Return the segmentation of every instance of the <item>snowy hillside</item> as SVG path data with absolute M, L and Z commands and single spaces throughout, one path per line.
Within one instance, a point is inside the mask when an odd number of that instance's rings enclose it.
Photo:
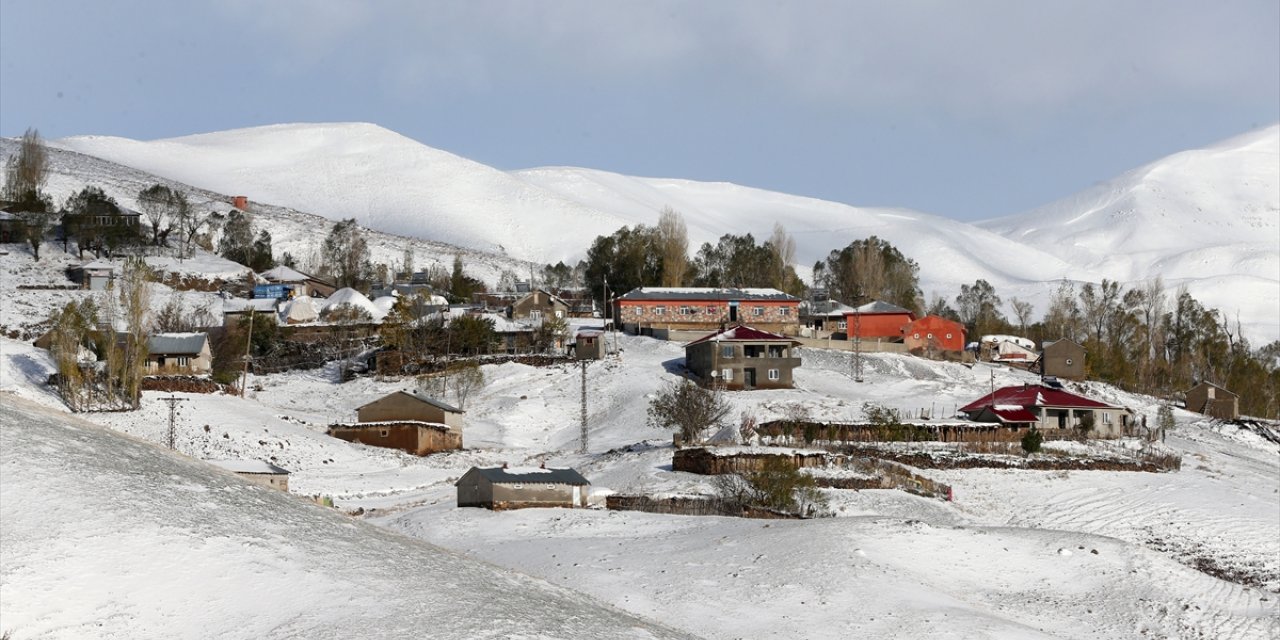
M 389 233 L 422 238 L 542 262 L 566 259 L 582 250 L 580 239 L 614 231 L 626 221 L 559 197 L 501 171 L 422 144 L 371 124 L 292 124 L 253 128 L 146 142 L 99 136 L 64 138 L 54 144 L 215 191 L 248 196 L 249 200 L 291 207 L 333 219 L 356 218 L 363 226 Z
M 982 222 L 979 226 L 1021 243 L 1038 247 L 1069 263 L 1122 283 L 1162 275 L 1169 285 L 1186 283 L 1194 297 L 1233 316 L 1238 309 L 1242 320 L 1253 326 L 1252 335 L 1275 339 L 1280 337 L 1280 180 L 1280 125 L 1273 125 L 1206 148 L 1171 155 L 1073 196 L 1019 215 Z
M 0 401 L 0 537 L 5 545 L 0 571 L 0 631 L 13 638 L 370 638 L 669 638 L 686 637 L 599 604 L 577 592 L 462 557 L 246 481 L 200 462 L 6 395 Z

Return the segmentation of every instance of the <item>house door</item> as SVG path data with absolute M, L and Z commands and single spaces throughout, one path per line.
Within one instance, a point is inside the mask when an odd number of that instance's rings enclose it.
M 738 319 L 738 307 L 736 302 L 731 302 L 729 308 L 729 322 L 736 322 Z
M 752 368 L 748 368 L 744 370 L 744 388 L 749 389 L 755 388 L 756 384 L 756 369 Z
M 576 485 L 572 487 L 572 503 L 574 507 L 581 506 L 581 487 Z

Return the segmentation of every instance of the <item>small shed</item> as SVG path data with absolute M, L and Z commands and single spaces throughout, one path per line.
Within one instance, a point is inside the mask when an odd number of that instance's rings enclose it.
M 442 451 L 462 449 L 462 433 L 460 429 L 452 429 L 446 424 L 405 420 L 394 421 L 345 423 L 330 425 L 327 431 L 328 436 L 350 442 L 357 442 L 370 446 L 398 449 L 414 455 L 423 456 Z
M 107 289 L 114 276 L 115 265 L 107 260 L 97 259 L 79 266 L 82 276 L 81 283 L 83 287 L 94 291 Z
M 504 467 L 486 468 L 473 467 L 456 482 L 458 507 L 481 507 L 497 510 L 503 510 L 534 507 L 554 507 L 577 508 L 587 506 L 587 488 L 591 485 L 582 475 L 572 468 L 510 468 Z
M 273 464 L 258 460 L 207 460 L 208 463 L 236 474 L 256 484 L 279 490 L 288 493 L 288 479 L 290 472 Z
M 598 360 L 604 357 L 605 349 L 605 340 L 604 331 L 599 329 L 581 329 L 576 333 L 573 355 L 576 360 Z
M 438 400 L 410 391 L 398 391 L 356 408 L 359 423 L 380 422 L 417 422 L 442 424 L 460 432 L 463 427 L 464 411 Z
M 1185 409 L 1223 420 L 1234 420 L 1239 418 L 1239 399 L 1238 395 L 1222 387 L 1206 381 L 1202 381 L 1185 393 Z

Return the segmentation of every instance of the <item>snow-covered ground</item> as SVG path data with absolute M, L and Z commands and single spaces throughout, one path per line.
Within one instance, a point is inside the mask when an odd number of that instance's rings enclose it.
M 1177 411 L 1178 427 L 1166 443 L 1185 457 L 1180 473 L 981 471 L 923 471 L 955 487 L 957 502 L 949 503 L 886 490 L 827 491 L 837 518 L 802 521 L 765 521 L 586 510 L 543 509 L 501 513 L 455 507 L 454 481 L 472 465 L 572 465 L 592 481 L 595 502 L 608 491 L 685 494 L 710 491 L 709 478 L 671 471 L 670 435 L 646 424 L 647 398 L 680 370 L 680 345 L 620 335 L 621 358 L 588 365 L 589 448 L 578 454 L 581 371 L 574 366 L 485 365 L 486 386 L 466 402 L 465 451 L 422 457 L 338 441 L 323 435 L 325 424 L 352 419 L 355 407 L 413 382 L 364 378 L 340 385 L 334 368 L 250 378 L 248 396 L 179 394 L 178 450 L 205 459 L 263 459 L 291 470 L 291 493 L 331 496 L 341 510 L 365 509 L 371 523 L 585 594 L 617 609 L 706 638 L 841 638 L 854 637 L 1263 638 L 1274 632 L 1280 613 L 1280 448 L 1250 433 Z M 895 354 L 868 354 L 863 384 L 852 382 L 848 354 L 802 348 L 796 389 L 729 394 L 735 410 L 767 421 L 801 403 L 815 418 L 856 419 L 865 400 L 911 411 L 947 412 L 996 385 L 1032 380 L 1027 374 L 996 368 L 932 362 Z M 46 578 L 11 568 L 7 534 L 5 611 L 15 611 L 16 638 L 50 619 L 77 620 L 103 614 L 104 609 L 50 607 L 18 587 L 71 581 L 94 601 L 124 611 L 112 625 L 160 624 L 72 577 L 48 555 L 21 567 L 45 567 Z M 289 580 L 300 579 L 299 553 L 269 553 L 252 541 L 228 548 L 222 532 L 186 532 L 163 548 L 174 550 L 190 545 L 226 556 L 231 567 L 219 574 L 211 559 L 196 574 L 235 583 L 255 568 L 284 566 Z M 49 366 L 42 350 L 5 339 L 0 342 L 0 390 L 54 408 L 59 401 L 39 385 Z M 141 411 L 80 416 L 144 440 L 163 442 L 168 413 L 158 394 L 146 393 Z M 267 540 L 294 543 L 293 518 L 314 518 L 310 506 L 280 510 Z M 1200 561 L 1262 577 L 1263 589 L 1222 580 L 1192 568 Z M 1095 384 L 1094 393 L 1154 417 L 1154 401 Z M 251 629 L 271 629 L 296 600 L 283 596 L 270 612 L 250 607 Z M 325 554 L 325 571 L 360 573 L 364 557 Z M 25 463 L 47 483 L 57 476 L 52 452 Z M 193 614 L 177 597 L 161 601 L 169 620 Z M 165 470 L 174 486 L 205 485 L 208 479 Z M 109 500 L 91 495 L 58 512 L 68 514 Z M 170 567 L 159 560 L 137 570 L 169 580 Z M 122 554 L 113 553 L 90 570 L 110 575 Z M 6 498 L 37 490 L 33 483 L 11 489 L 6 458 Z M 402 573 L 365 577 L 390 590 Z M 116 515 L 99 514 L 94 526 L 111 531 Z M 14 530 L 45 525 L 42 520 L 18 520 Z M 264 585 L 254 601 L 273 601 Z M 77 429 L 50 430 L 46 441 Z M 82 447 L 47 442 L 53 450 Z M 247 507 L 221 504 L 219 513 Z M 196 545 L 207 534 L 218 542 Z

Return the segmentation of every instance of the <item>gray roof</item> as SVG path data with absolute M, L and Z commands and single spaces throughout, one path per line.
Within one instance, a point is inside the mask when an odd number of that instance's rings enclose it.
M 617 300 L 692 301 L 705 301 L 709 300 L 726 301 L 799 301 L 799 299 L 776 289 L 768 288 L 702 288 L 692 287 L 668 288 L 640 287 L 618 297 Z
M 509 469 L 500 467 L 488 468 L 473 467 L 472 470 L 491 482 L 497 484 L 523 483 L 528 484 L 542 483 L 549 484 L 590 485 L 589 481 L 573 468 L 532 468 L 528 469 L 516 468 Z
M 207 460 L 210 464 L 235 473 L 265 474 L 278 475 L 289 475 L 289 471 L 268 462 L 259 460 Z
M 148 348 L 150 353 L 166 355 L 172 354 L 185 355 L 196 355 L 202 352 L 207 340 L 207 333 L 184 333 L 180 334 L 158 334 L 148 337 Z
M 911 313 L 910 310 L 882 301 L 877 300 L 857 307 L 852 312 L 859 314 L 884 313 Z

